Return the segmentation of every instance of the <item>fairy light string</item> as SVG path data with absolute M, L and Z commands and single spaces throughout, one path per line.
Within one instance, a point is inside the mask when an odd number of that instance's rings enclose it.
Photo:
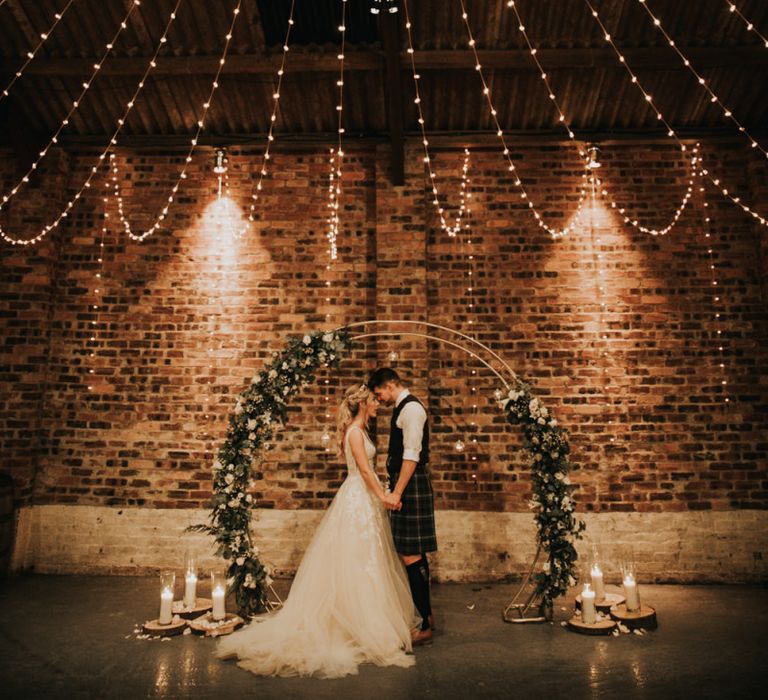
M 292 0 L 290 8 L 286 32 L 282 46 L 282 53 L 280 65 L 277 71 L 274 91 L 272 95 L 273 100 L 265 146 L 260 165 L 255 189 L 252 193 L 247 220 L 236 234 L 239 238 L 244 235 L 252 223 L 256 222 L 256 211 L 262 190 L 264 180 L 267 176 L 271 157 L 271 147 L 275 139 L 274 133 L 281 94 L 282 85 L 286 67 L 287 57 L 290 47 L 290 36 L 295 23 L 294 18 L 295 0 Z
M 607 200 L 612 208 L 619 211 L 625 222 L 644 233 L 656 236 L 666 234 L 675 226 L 692 195 L 693 189 L 693 170 L 691 170 L 686 191 L 669 224 L 661 228 L 645 227 L 635 218 L 628 216 L 625 208 L 620 206 L 610 196 L 607 188 L 592 170 L 589 175 L 590 189 L 595 195 L 595 184 L 599 189 L 600 195 Z M 508 0 L 507 7 L 513 11 L 518 24 L 518 30 L 523 37 L 533 60 L 539 72 L 539 76 L 546 88 L 548 96 L 558 115 L 558 123 L 562 125 L 571 141 L 575 140 L 575 132 L 561 107 L 545 68 L 538 57 L 538 49 L 533 43 L 527 30 L 522 16 L 514 0 Z M 583 148 L 579 147 L 579 155 L 584 159 L 587 155 Z
M 700 162 L 696 172 L 699 179 L 699 191 L 702 205 L 704 209 L 704 216 L 705 230 L 704 235 L 708 259 L 709 277 L 709 284 L 714 309 L 712 313 L 715 332 L 715 361 L 718 366 L 719 382 L 723 402 L 726 406 L 731 403 L 728 393 L 728 382 L 725 361 L 725 349 L 723 336 L 722 305 L 722 293 L 720 289 L 714 252 L 712 236 L 713 228 L 710 211 L 710 206 L 706 194 L 705 180 L 706 174 Z
M 492 99 L 491 92 L 480 61 L 475 39 L 472 32 L 465 1 L 460 0 L 462 16 L 468 38 L 468 43 L 475 61 L 474 68 L 481 82 L 483 94 L 496 130 L 496 135 L 502 148 L 502 154 L 507 162 L 507 169 L 514 177 L 513 182 L 519 190 L 521 199 L 526 202 L 539 227 L 555 238 L 560 238 L 569 234 L 581 224 L 587 193 L 588 176 L 585 167 L 582 174 L 582 181 L 575 213 L 565 227 L 559 229 L 549 226 L 544 220 L 542 215 L 531 199 L 518 173 L 512 157 Z M 411 47 L 410 31 L 408 34 L 409 48 Z M 407 7 L 405 0 L 403 5 Z
M 171 189 L 171 193 L 167 196 L 167 200 L 159 214 L 154 217 L 153 223 L 140 234 L 133 233 L 130 224 L 125 217 L 121 217 L 121 223 L 126 234 L 134 241 L 141 242 L 159 230 L 168 214 L 168 212 L 182 181 L 187 178 L 187 172 L 205 124 L 205 120 L 216 92 L 220 85 L 219 80 L 228 56 L 234 29 L 241 11 L 242 0 L 237 0 L 236 5 L 232 13 L 232 18 L 225 38 L 224 47 L 206 99 L 202 106 L 202 112 L 198 119 L 196 128 L 185 157 L 183 166 Z
M 66 115 L 45 147 L 41 151 L 28 169 L 15 184 L 8 193 L 4 194 L 0 203 L 0 212 L 8 204 L 24 185 L 28 183 L 30 178 L 53 145 L 57 144 L 60 134 L 70 122 L 71 118 L 78 109 L 83 99 L 88 92 L 96 76 L 101 69 L 103 63 L 112 51 L 122 32 L 127 28 L 129 19 L 136 8 L 141 5 L 141 0 L 132 0 L 128 10 L 111 40 L 105 45 L 105 49 L 96 63 L 93 64 L 93 69 L 89 76 L 81 85 L 81 89 L 76 99 L 72 103 Z
M 160 50 L 167 42 L 167 36 L 177 16 L 177 12 L 182 0 L 177 0 L 175 5 L 169 16 L 165 29 L 159 40 L 154 53 L 146 67 L 145 71 L 123 113 L 105 148 L 100 153 L 95 164 L 90 169 L 88 175 L 78 191 L 70 198 L 62 211 L 56 216 L 52 222 L 44 226 L 33 238 L 27 239 L 10 236 L 0 227 L 0 235 L 5 241 L 14 245 L 28 246 L 36 244 L 43 240 L 50 232 L 59 226 L 82 196 L 85 191 L 91 187 L 91 182 L 109 153 L 117 143 L 117 139 L 123 128 L 127 119 L 147 81 L 149 75 L 156 66 Z
M 25 61 L 14 74 L 10 81 L 0 94 L 0 101 L 9 96 L 10 91 L 14 85 L 22 76 L 27 67 L 34 59 L 39 51 L 54 31 L 69 8 L 73 4 L 74 0 L 68 0 L 60 12 L 55 13 L 53 23 L 49 26 L 48 30 L 39 34 L 40 40 L 31 50 L 27 51 Z M 4 4 L 5 0 L 1 0 L 0 5 Z
M 674 129 L 655 105 L 651 94 L 646 91 L 614 41 L 610 33 L 601 19 L 591 0 L 584 0 L 595 21 L 603 33 L 603 38 L 611 47 L 616 55 L 618 60 L 629 74 L 631 81 L 643 95 L 645 100 L 653 110 L 658 121 L 666 127 L 668 137 L 673 139 L 682 151 L 687 151 L 687 146 L 680 138 Z M 733 195 L 728 188 L 723 186 L 720 179 L 712 174 L 706 169 L 702 167 L 702 171 L 710 182 L 717 187 L 720 193 L 751 216 L 763 226 L 768 226 L 768 219 L 743 202 L 740 197 Z
M 725 0 L 728 7 L 728 11 L 740 18 L 746 27 L 747 30 L 756 34 L 763 43 L 764 48 L 768 48 L 768 37 L 767 37 L 754 27 L 754 23 L 749 20 L 741 11 L 737 6 L 737 5 L 729 0 Z
M 646 0 L 636 0 L 651 19 L 654 26 L 662 35 L 681 60 L 684 67 L 696 78 L 697 82 L 708 94 L 711 102 L 719 107 L 725 117 L 737 127 L 739 132 L 743 133 L 750 142 L 751 147 L 760 151 L 768 159 L 768 153 L 747 130 L 743 124 L 722 101 L 720 97 L 713 91 L 707 81 L 693 65 L 690 60 L 683 52 L 662 25 L 661 21 L 648 6 Z

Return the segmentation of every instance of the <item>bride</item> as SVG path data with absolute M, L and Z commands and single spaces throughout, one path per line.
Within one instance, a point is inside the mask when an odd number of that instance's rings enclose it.
M 385 492 L 372 467 L 376 451 L 367 431 L 369 421 L 377 414 L 378 402 L 366 386 L 357 385 L 347 390 L 338 413 L 339 448 L 346 458 L 348 474 L 321 521 L 301 562 L 285 605 L 276 613 L 255 619 L 250 625 L 220 641 L 216 654 L 221 658 L 237 657 L 240 666 L 259 675 L 314 675 L 326 678 L 334 678 L 356 673 L 359 665 L 367 662 L 379 665 L 411 666 L 415 662 L 411 652 L 411 629 L 418 621 L 404 568 L 395 550 L 384 504 Z

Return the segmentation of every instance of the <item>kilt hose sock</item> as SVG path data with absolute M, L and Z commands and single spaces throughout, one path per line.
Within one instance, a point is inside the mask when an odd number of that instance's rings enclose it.
M 406 571 L 414 603 L 422 619 L 421 629 L 426 630 L 430 628 L 428 618 L 432 614 L 430 596 L 430 575 L 428 561 L 426 555 L 422 554 L 421 559 L 407 566 Z

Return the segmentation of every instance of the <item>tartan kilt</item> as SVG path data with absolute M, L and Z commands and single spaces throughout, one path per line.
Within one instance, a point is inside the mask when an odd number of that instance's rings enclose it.
M 424 465 L 419 464 L 416 470 L 409 481 L 401 497 L 402 507 L 399 511 L 391 511 L 391 527 L 396 551 L 400 554 L 416 554 L 437 551 L 437 547 L 435 527 L 433 492 L 430 479 Z M 396 483 L 398 474 L 390 475 L 390 484 Z

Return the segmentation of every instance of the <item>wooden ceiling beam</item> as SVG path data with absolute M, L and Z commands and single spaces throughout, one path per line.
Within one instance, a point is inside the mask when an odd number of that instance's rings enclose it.
M 764 48 L 748 47 L 709 48 L 692 47 L 683 49 L 698 70 L 718 67 L 759 68 L 768 69 L 768 52 Z M 546 69 L 573 68 L 619 68 L 612 49 L 564 48 L 560 49 L 539 49 L 537 55 Z M 160 58 L 152 74 L 169 76 L 188 75 L 213 75 L 218 65 L 218 56 L 165 56 Z M 629 48 L 622 50 L 629 65 L 637 69 L 683 70 L 678 57 L 667 47 Z M 92 71 L 93 59 L 38 58 L 25 69 L 25 74 L 62 77 L 82 77 Z M 474 64 L 471 53 L 464 50 L 429 50 L 415 52 L 416 66 L 421 70 L 462 69 L 472 70 Z M 226 74 L 273 74 L 280 65 L 281 53 L 230 55 L 224 68 Z M 528 50 L 485 50 L 478 53 L 484 68 L 506 70 L 535 70 Z M 338 61 L 335 53 L 319 53 L 291 51 L 286 72 L 338 72 Z M 345 52 L 345 71 L 378 71 L 385 69 L 386 59 L 385 52 L 374 50 L 350 50 Z M 119 76 L 140 76 L 145 69 L 148 57 L 113 57 L 104 63 L 100 74 Z M 11 75 L 18 69 L 20 59 L 1 59 L 0 74 Z M 401 52 L 399 61 L 401 71 L 409 68 L 409 58 Z

